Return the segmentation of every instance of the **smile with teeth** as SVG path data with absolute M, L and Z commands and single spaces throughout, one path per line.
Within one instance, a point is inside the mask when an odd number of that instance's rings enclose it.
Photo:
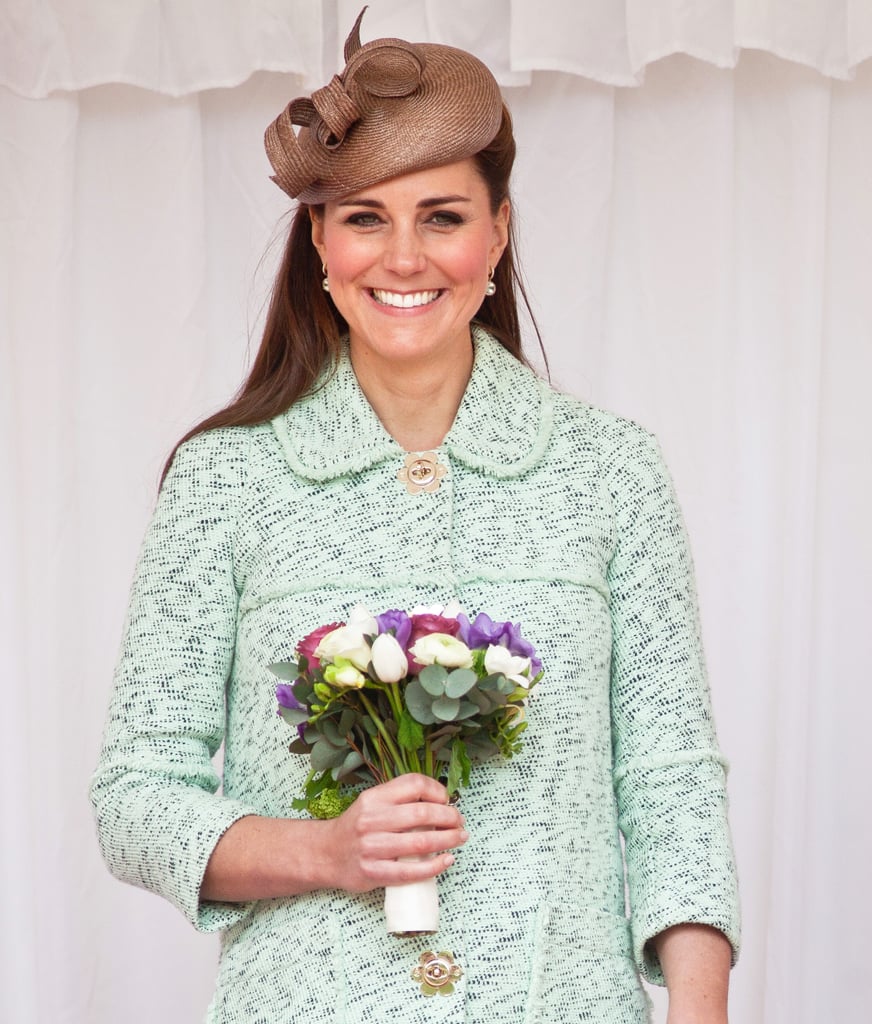
M 371 294 L 378 303 L 397 308 L 412 308 L 426 305 L 436 300 L 441 295 L 441 290 L 434 290 L 404 293 L 392 292 L 379 289 L 372 289 Z

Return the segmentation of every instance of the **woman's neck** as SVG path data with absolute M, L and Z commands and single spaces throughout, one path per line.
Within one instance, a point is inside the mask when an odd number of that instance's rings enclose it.
M 474 356 L 471 340 L 464 357 L 447 362 L 443 359 L 428 364 L 415 360 L 404 362 L 393 361 L 387 366 L 365 352 L 357 352 L 351 346 L 351 362 L 361 390 L 386 430 L 406 452 L 420 452 L 437 448 L 451 428 L 471 374 Z

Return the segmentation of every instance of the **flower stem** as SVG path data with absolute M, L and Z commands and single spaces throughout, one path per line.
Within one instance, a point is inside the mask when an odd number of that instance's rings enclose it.
M 362 689 L 358 691 L 360 699 L 377 728 L 384 743 L 390 752 L 394 760 L 394 764 L 400 773 L 408 771 L 403 758 L 393 739 L 382 720 L 377 713 L 375 708 Z

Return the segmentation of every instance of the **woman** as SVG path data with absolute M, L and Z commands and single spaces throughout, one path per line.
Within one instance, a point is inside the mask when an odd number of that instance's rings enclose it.
M 738 936 L 734 873 L 725 816 L 724 770 L 713 732 L 701 658 L 692 576 L 681 521 L 656 445 L 640 428 L 553 392 L 523 364 L 518 327 L 508 185 L 514 150 L 510 121 L 491 74 L 471 55 L 446 47 L 381 39 L 361 47 L 357 22 L 346 45 L 346 70 L 310 99 L 294 100 L 266 133 L 278 185 L 299 202 L 257 362 L 238 400 L 191 433 L 174 454 L 138 567 L 102 758 L 91 790 L 104 854 L 117 876 L 163 894 L 203 931 L 223 930 L 218 986 L 207 1019 L 214 1022 L 363 1021 L 644 1021 L 648 1011 L 638 975 L 669 986 L 671 1024 L 726 1021 L 726 979 Z M 530 706 L 523 754 L 507 763 L 479 765 L 458 811 L 439 782 L 413 774 L 365 791 L 343 815 L 328 822 L 288 816 L 308 766 L 289 754 L 267 664 L 288 658 L 296 641 L 318 625 L 343 619 L 357 602 L 379 610 L 456 600 L 469 611 L 522 622 L 546 666 L 546 677 Z M 439 875 L 441 930 L 432 941 L 388 937 L 382 919 L 381 887 Z M 409 974 L 426 948 L 450 951 L 463 973 L 450 997 L 433 1001 L 420 992 Z M 225 743 L 222 796 L 210 757 Z M 632 918 L 626 920 L 622 832 Z

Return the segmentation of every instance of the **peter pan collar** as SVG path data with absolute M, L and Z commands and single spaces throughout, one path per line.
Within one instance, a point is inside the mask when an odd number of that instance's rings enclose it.
M 496 477 L 506 478 L 520 475 L 538 462 L 548 442 L 552 424 L 553 395 L 549 387 L 510 354 L 481 327 L 473 326 L 472 334 L 475 351 L 473 371 L 453 425 L 440 448 L 471 468 Z M 315 393 L 299 401 L 272 421 L 272 426 L 292 470 L 299 476 L 319 482 L 363 471 L 383 460 L 401 458 L 405 453 L 399 444 L 388 434 L 361 391 L 345 348 L 337 367 Z

